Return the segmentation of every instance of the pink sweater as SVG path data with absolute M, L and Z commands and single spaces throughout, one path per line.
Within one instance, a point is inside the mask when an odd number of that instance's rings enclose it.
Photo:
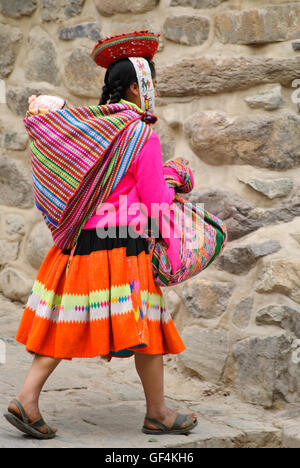
M 140 216 L 140 203 L 144 204 L 148 211 L 148 215 L 151 216 L 151 203 L 165 203 L 169 206 L 173 201 L 175 193 L 174 188 L 169 188 L 165 180 L 164 175 L 167 171 L 172 171 L 178 179 L 178 176 L 174 170 L 170 168 L 163 167 L 160 140 L 154 130 L 150 138 L 129 168 L 127 172 L 112 193 L 100 207 L 95 215 L 85 225 L 84 229 L 90 229 L 124 224 L 128 225 L 136 218 L 142 219 L 146 222 L 147 216 L 147 212 Z
M 85 225 L 84 229 L 104 228 L 108 226 L 127 225 L 133 225 L 133 219 L 138 231 L 148 222 L 148 216 L 158 219 L 158 225 L 162 233 L 162 213 L 167 210 L 174 200 L 175 192 L 174 188 L 170 188 L 165 181 L 164 174 L 170 174 L 178 180 L 180 177 L 174 169 L 163 166 L 160 141 L 158 135 L 153 131 L 150 138 L 129 168 L 127 172 L 114 190 L 104 203 L 100 207 L 97 212 Z M 173 271 L 179 267 L 180 260 L 177 254 L 170 251 L 179 252 L 172 239 L 172 245 L 170 249 L 169 255 Z M 153 204 L 160 204 L 160 211 L 158 212 L 153 208 Z M 167 243 L 170 248 L 170 239 L 165 239 Z M 175 243 L 180 241 L 175 238 Z M 190 170 L 191 178 L 194 179 Z

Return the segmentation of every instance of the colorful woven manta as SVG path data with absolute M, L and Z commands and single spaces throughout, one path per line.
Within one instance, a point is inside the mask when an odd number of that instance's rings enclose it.
M 169 247 L 164 239 L 160 240 L 154 237 L 150 229 L 147 239 L 149 244 L 149 251 L 151 254 L 153 274 L 156 283 L 161 286 L 172 286 L 183 282 L 195 276 L 208 267 L 222 252 L 226 245 L 228 237 L 227 229 L 224 223 L 218 218 L 207 211 L 199 204 L 192 203 L 180 196 L 178 193 L 187 193 L 191 191 L 193 187 L 190 178 L 189 172 L 187 168 L 183 163 L 181 158 L 176 159 L 165 163 L 164 165 L 174 168 L 181 177 L 181 182 L 169 175 L 165 175 L 166 181 L 170 187 L 174 187 L 176 194 L 166 221 L 169 226 L 170 242 Z M 180 266 L 177 270 L 173 272 L 168 253 L 171 251 L 177 255 L 180 261 Z
M 97 208 L 111 193 L 120 181 L 134 159 L 151 135 L 152 131 L 148 123 L 155 123 L 158 118 L 148 113 L 140 111 L 136 106 L 124 103 L 101 106 L 90 106 L 66 109 L 27 118 L 24 120 L 27 131 L 32 140 L 30 147 L 33 185 L 36 205 L 43 215 L 47 225 L 51 231 L 55 245 L 62 249 L 72 248 L 76 243 L 82 229 L 89 217 L 95 214 Z

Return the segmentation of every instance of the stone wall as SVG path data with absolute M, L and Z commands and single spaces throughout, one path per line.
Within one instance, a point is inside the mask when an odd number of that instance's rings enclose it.
M 0 78 L 6 83 L 6 104 L 1 104 L 0 133 L 0 291 L 10 299 L 25 302 L 34 277 L 51 243 L 50 236 L 34 206 L 31 188 L 28 143 L 22 121 L 29 96 L 34 93 L 54 93 L 65 97 L 70 105 L 97 104 L 104 74 L 88 57 L 97 38 L 138 29 L 150 29 L 163 35 L 156 61 L 159 71 L 159 95 L 157 113 L 160 118 L 157 130 L 161 138 L 165 160 L 176 155 L 188 158 L 194 171 L 196 186 L 191 199 L 205 204 L 206 209 L 226 220 L 230 241 L 224 254 L 213 266 L 188 283 L 165 290 L 166 300 L 187 347 L 176 363 L 182 369 L 188 369 L 217 388 L 227 387 L 248 402 L 269 407 L 286 402 L 299 401 L 300 367 L 296 364 L 300 313 L 300 196 L 300 118 L 298 109 L 300 76 L 300 1 L 257 0 L 0 0 Z

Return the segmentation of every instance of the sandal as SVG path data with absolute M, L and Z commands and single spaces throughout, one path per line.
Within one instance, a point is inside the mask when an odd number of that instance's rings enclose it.
M 143 433 L 148 434 L 187 434 L 198 425 L 197 419 L 195 420 L 189 416 L 178 413 L 174 423 L 172 427 L 170 428 L 165 425 L 159 421 L 150 417 L 146 416 L 145 420 L 159 427 L 159 429 L 153 429 L 143 426 L 142 431 Z M 181 426 L 185 422 L 189 424 L 184 427 Z
M 4 416 L 8 422 L 21 431 L 26 434 L 34 438 L 39 439 L 52 439 L 56 436 L 56 432 L 49 426 L 45 422 L 42 418 L 35 422 L 30 423 L 25 411 L 22 405 L 19 401 L 14 399 L 12 401 L 18 408 L 21 414 L 21 418 L 17 416 L 11 412 L 6 413 Z M 48 426 L 48 433 L 42 433 L 36 429 L 40 428 L 44 426 Z

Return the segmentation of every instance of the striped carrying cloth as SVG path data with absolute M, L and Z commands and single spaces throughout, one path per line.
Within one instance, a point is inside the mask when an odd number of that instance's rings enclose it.
M 74 247 L 82 229 L 89 218 L 94 215 L 98 207 L 110 194 L 118 184 L 136 156 L 150 137 L 152 131 L 148 123 L 155 123 L 158 119 L 151 114 L 139 111 L 136 106 L 124 103 L 101 106 L 89 106 L 67 109 L 27 118 L 23 122 L 32 141 L 30 145 L 33 184 L 36 206 L 43 214 L 45 221 L 51 232 L 55 245 L 63 250 Z
M 174 168 L 181 177 L 181 182 L 169 175 L 165 175 L 166 182 L 170 187 L 174 187 L 176 192 L 174 200 L 170 208 L 170 213 L 166 215 L 165 222 L 169 227 L 170 243 L 169 248 L 165 240 L 155 238 L 150 228 L 149 237 L 147 238 L 152 261 L 152 266 L 155 282 L 161 286 L 172 286 L 183 282 L 195 276 L 208 267 L 222 252 L 226 245 L 228 237 L 227 229 L 224 223 L 218 218 L 207 211 L 199 204 L 190 202 L 178 194 L 181 193 L 189 193 L 193 188 L 188 169 L 181 158 L 166 162 L 165 165 Z M 177 255 L 180 260 L 180 266 L 177 271 L 173 271 L 169 258 L 170 250 Z

